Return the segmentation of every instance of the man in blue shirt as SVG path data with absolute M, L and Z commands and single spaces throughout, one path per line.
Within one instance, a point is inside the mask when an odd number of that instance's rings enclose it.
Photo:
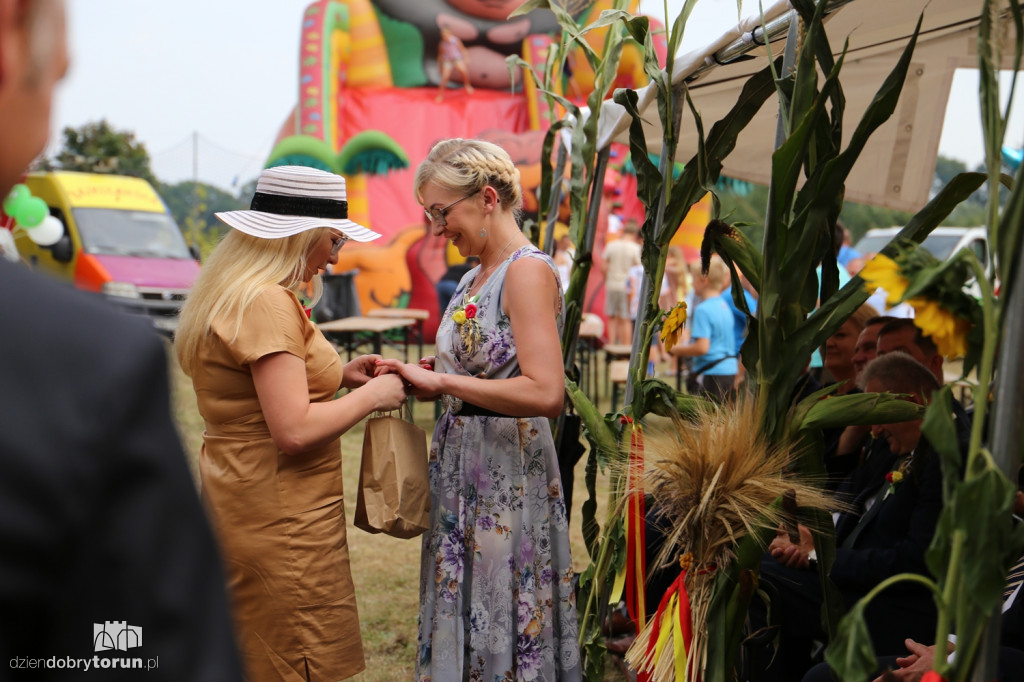
M 721 402 L 731 394 L 738 370 L 736 336 L 733 312 L 727 299 L 731 299 L 729 269 L 718 256 L 713 256 L 709 266 L 707 277 L 695 277 L 693 285 L 695 293 L 703 299 L 693 312 L 689 343 L 675 346 L 671 351 L 672 355 L 693 358 L 688 387 L 691 393 L 701 393 Z

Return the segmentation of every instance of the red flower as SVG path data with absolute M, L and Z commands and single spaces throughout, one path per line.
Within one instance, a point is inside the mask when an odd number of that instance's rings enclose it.
M 891 471 L 886 474 L 885 478 L 888 483 L 893 483 L 893 472 Z
M 921 682 L 945 682 L 945 678 L 943 678 L 940 674 L 933 670 L 928 670 L 930 671 L 925 672 L 921 678 Z
M 465 307 L 464 311 L 467 319 L 472 319 L 476 317 L 477 311 L 477 307 L 475 303 L 468 303 Z

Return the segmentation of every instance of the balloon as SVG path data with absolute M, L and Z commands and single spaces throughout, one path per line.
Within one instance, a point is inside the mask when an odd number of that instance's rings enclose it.
M 3 211 L 13 218 L 19 206 L 24 199 L 31 196 L 30 192 L 27 186 L 19 183 L 13 186 L 9 194 L 3 201 Z
M 49 209 L 45 201 L 37 197 L 31 196 L 26 199 L 22 199 L 19 206 L 15 207 L 16 213 L 14 217 L 18 224 L 25 228 L 34 228 L 42 223 L 49 214 Z
M 41 246 L 51 246 L 57 242 L 64 234 L 64 226 L 60 219 L 48 214 L 39 224 L 31 229 L 27 230 L 28 235 L 32 241 Z

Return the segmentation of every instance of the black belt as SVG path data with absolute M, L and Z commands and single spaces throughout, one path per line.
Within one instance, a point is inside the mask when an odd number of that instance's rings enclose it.
M 461 416 L 478 416 L 504 418 L 518 418 L 513 416 L 493 411 L 471 403 L 463 402 L 458 414 Z
M 493 411 L 474 404 L 462 401 L 462 400 L 449 395 L 443 395 L 440 399 L 445 410 L 454 415 L 495 417 L 500 418 L 518 418 L 513 416 Z

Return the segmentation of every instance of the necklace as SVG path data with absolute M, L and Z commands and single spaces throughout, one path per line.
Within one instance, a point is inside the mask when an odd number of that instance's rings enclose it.
M 479 273 L 474 279 L 473 285 L 471 286 L 470 291 L 474 289 L 478 290 L 484 282 L 487 275 L 495 268 L 504 261 L 500 258 L 504 255 L 505 251 L 511 243 L 516 235 L 515 232 L 502 248 L 494 264 Z

